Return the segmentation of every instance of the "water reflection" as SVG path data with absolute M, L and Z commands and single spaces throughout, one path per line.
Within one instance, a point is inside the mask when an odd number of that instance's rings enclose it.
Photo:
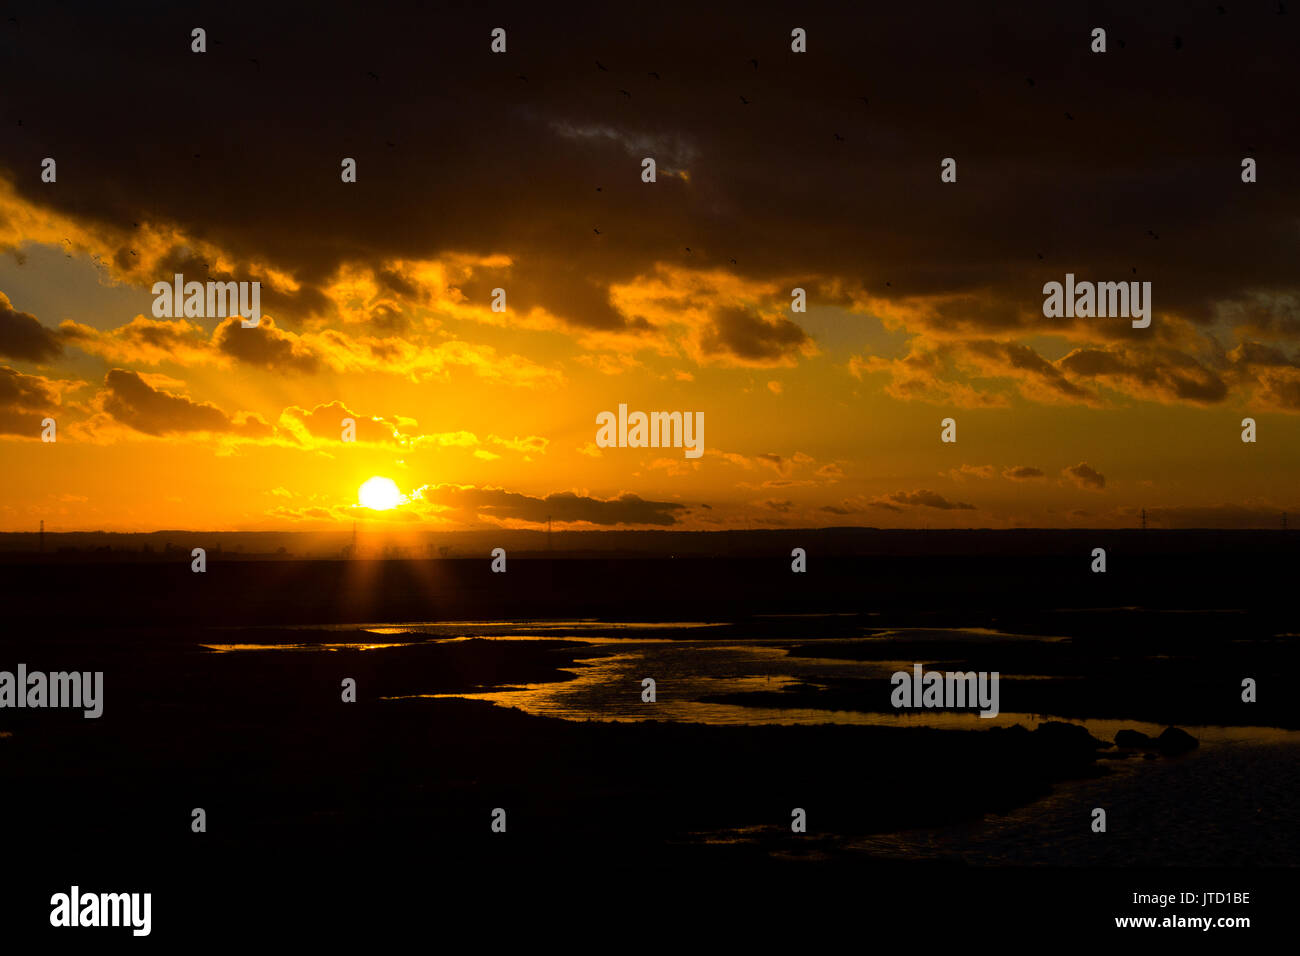
M 481 688 L 472 693 L 410 695 L 476 699 L 542 716 L 577 721 L 674 721 L 729 725 L 845 725 L 980 730 L 1019 724 L 1031 729 L 1050 719 L 1079 724 L 1100 740 L 1110 741 L 1121 728 L 1158 736 L 1166 725 L 1126 719 L 1076 719 L 1047 714 L 1004 712 L 989 720 L 972 711 L 892 710 L 886 697 L 875 712 L 772 706 L 753 707 L 707 699 L 724 695 L 780 692 L 792 687 L 845 689 L 846 682 L 886 678 L 935 652 L 937 643 L 1054 642 L 1069 638 L 1019 635 L 981 628 L 863 628 L 856 637 L 804 639 L 736 637 L 736 625 L 696 622 L 691 625 L 594 621 L 534 622 L 515 621 L 353 625 L 303 630 L 338 632 L 339 638 L 371 635 L 389 642 L 327 642 L 207 644 L 212 652 L 373 650 L 477 640 L 555 642 L 557 653 L 582 655 L 564 668 L 572 680 Z M 1273 728 L 1181 725 L 1201 742 L 1201 748 L 1178 758 L 1148 760 L 1101 750 L 1103 777 L 1059 782 L 1048 796 L 1025 806 L 961 824 L 859 837 L 842 848 L 873 857 L 989 864 L 1197 865 L 1286 864 L 1293 851 L 1285 839 L 1260 842 L 1257 827 L 1281 808 L 1294 805 L 1294 789 L 1300 785 L 1300 732 Z M 788 852 L 788 829 L 766 825 L 689 834 L 692 842 L 754 845 L 775 856 Z M 917 646 L 907 660 L 862 660 L 801 655 L 848 644 L 886 641 Z M 1087 824 L 1089 809 L 1098 806 L 1115 807 L 1124 824 L 1098 840 Z M 701 639 L 671 640 L 662 634 L 684 628 L 702 629 Z M 642 703 L 642 678 L 656 680 L 657 703 Z M 1004 673 L 1003 678 L 1069 680 L 1066 676 Z M 819 852 L 812 836 L 805 857 Z M 710 628 L 733 628 L 707 639 Z
M 616 722 L 657 720 L 729 725 L 779 724 L 783 725 L 828 724 L 982 730 L 1019 724 L 1031 729 L 1050 719 L 1080 724 L 1101 741 L 1111 741 L 1119 729 L 1133 729 L 1153 737 L 1162 733 L 1166 724 L 1115 718 L 1072 718 L 1046 713 L 1003 712 L 986 719 L 974 711 L 892 710 L 883 699 L 876 710 L 830 709 L 804 706 L 748 706 L 705 698 L 756 692 L 778 692 L 797 686 L 820 689 L 841 680 L 888 679 L 895 671 L 910 670 L 915 660 L 869 660 L 793 655 L 790 650 L 886 640 L 920 645 L 958 640 L 974 644 L 1012 640 L 1055 642 L 1069 638 L 1014 634 L 985 628 L 864 628 L 860 636 L 829 639 L 754 638 L 737 641 L 700 639 L 680 640 L 647 635 L 669 630 L 729 627 L 734 625 L 705 622 L 672 623 L 587 621 L 431 622 L 395 625 L 341 625 L 309 630 L 369 633 L 410 639 L 384 642 L 217 643 L 201 645 L 213 652 L 378 650 L 429 643 L 451 643 L 475 640 L 550 642 L 587 645 L 591 651 L 564 669 L 572 680 L 485 688 L 473 693 L 408 695 L 475 699 L 545 717 Z M 1204 746 L 1228 743 L 1300 743 L 1300 732 L 1263 727 L 1184 725 Z M 657 702 L 652 705 L 641 701 L 642 680 L 648 676 L 656 681 Z M 1003 673 L 1004 680 L 1065 679 L 1069 677 Z
M 1004 712 L 992 718 L 980 718 L 977 713 L 929 710 L 885 711 L 833 710 L 804 707 L 748 706 L 700 699 L 720 695 L 766 691 L 778 692 L 795 685 L 826 687 L 825 682 L 839 678 L 887 678 L 896 671 L 910 669 L 913 661 L 862 661 L 788 655 L 789 648 L 801 643 L 782 639 L 739 644 L 698 641 L 639 641 L 617 640 L 592 642 L 595 653 L 575 660 L 576 667 L 563 669 L 574 676 L 572 680 L 490 688 L 474 693 L 413 695 L 427 697 L 456 697 L 481 700 L 540 716 L 573 720 L 632 721 L 662 720 L 735 725 L 772 724 L 834 724 L 976 730 L 1020 724 L 1030 729 L 1050 719 L 1080 724 L 1100 740 L 1111 741 L 1118 730 L 1128 728 L 1157 737 L 1168 725 L 1128 719 L 1097 718 L 1077 719 L 1048 714 Z M 1185 726 L 1203 745 L 1229 742 L 1300 741 L 1300 732 L 1264 727 Z M 641 702 L 642 678 L 655 679 L 657 703 Z
M 311 651 L 370 650 L 409 646 L 415 642 L 366 643 L 350 642 L 330 643 L 311 642 L 307 643 L 289 643 L 267 644 L 244 643 L 230 644 L 199 644 L 200 647 L 220 653 L 247 651 Z

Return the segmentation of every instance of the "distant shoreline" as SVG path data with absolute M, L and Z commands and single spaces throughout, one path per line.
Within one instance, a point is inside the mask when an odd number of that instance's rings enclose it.
M 82 531 L 0 531 L 0 562 L 49 561 L 187 560 L 192 548 L 203 547 L 211 560 L 433 560 L 486 558 L 494 547 L 505 548 L 511 558 L 538 560 L 788 556 L 793 547 L 803 547 L 811 557 L 861 557 L 896 554 L 936 556 L 998 554 L 1049 555 L 1106 542 L 1121 543 L 1128 551 L 1142 553 L 1201 551 L 1208 553 L 1268 550 L 1300 555 L 1300 530 L 1276 528 L 1232 529 L 1195 528 L 1177 529 L 1097 528 L 1039 529 L 883 529 L 868 527 L 794 528 L 713 531 L 622 529 L 559 531 L 502 529 L 444 532 L 359 526 L 355 539 L 351 529 L 332 531 L 210 531 L 175 529 L 144 532 Z

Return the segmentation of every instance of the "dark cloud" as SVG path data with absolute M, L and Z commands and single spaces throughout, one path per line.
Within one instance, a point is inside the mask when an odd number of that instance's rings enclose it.
M 489 302 L 494 287 L 507 287 L 509 302 L 513 308 L 526 312 L 537 307 L 547 308 L 576 329 L 600 331 L 643 330 L 651 327 L 643 318 L 622 315 L 612 306 L 608 286 L 583 272 L 586 259 L 575 251 L 575 259 L 565 262 L 552 262 L 543 270 L 538 268 L 536 260 L 525 254 L 508 272 L 488 269 L 479 277 L 461 282 L 458 287 L 470 302 Z
M 949 477 L 961 482 L 968 478 L 989 479 L 994 478 L 995 470 L 993 465 L 986 465 L 978 466 L 963 463 L 959 467 L 948 472 Z
M 753 362 L 772 362 L 794 354 L 811 341 L 802 328 L 788 319 L 777 317 L 769 319 L 758 315 L 756 311 L 737 308 L 721 308 L 713 314 L 713 326 L 701 338 L 702 349 L 707 354 L 725 352 L 739 360 Z
M 1285 411 L 1300 411 L 1300 377 L 1266 378 L 1261 393 L 1262 399 L 1273 407 Z
M 1036 386 L 1071 400 L 1087 401 L 1091 397 L 1089 392 L 1068 380 L 1058 367 L 1045 359 L 1030 347 L 1015 343 L 988 341 L 973 341 L 962 344 L 965 351 L 992 371 L 1010 375 L 1030 380 Z
M 0 366 L 0 434 L 8 434 L 37 439 L 41 432 L 41 421 L 48 416 L 57 417 L 56 413 L 60 402 L 59 395 L 53 383 L 43 377 L 24 374 L 6 366 Z
M 896 511 L 902 510 L 897 506 L 916 507 L 927 507 L 945 510 L 975 510 L 975 506 L 968 503 L 951 501 L 938 493 L 927 489 L 922 489 L 910 492 L 900 492 L 872 500 L 869 504 L 873 507 Z
M 1242 382 L 1253 382 L 1257 387 L 1253 400 L 1273 409 L 1294 412 L 1300 411 L 1300 360 L 1279 347 L 1246 340 L 1224 355 L 1223 360 L 1232 378 Z
M 339 264 L 464 253 L 511 255 L 511 298 L 525 308 L 540 304 L 578 330 L 629 330 L 645 324 L 614 309 L 608 290 L 665 262 L 759 279 L 833 277 L 891 297 L 977 293 L 978 302 L 941 304 L 934 323 L 967 334 L 1041 328 L 1041 284 L 1073 272 L 1083 280 L 1151 279 L 1157 319 L 1174 312 L 1208 324 L 1222 301 L 1250 301 L 1243 322 L 1294 335 L 1294 223 L 1300 208 L 1300 183 L 1283 172 L 1300 147 L 1289 90 L 1298 49 L 1295 30 L 1262 10 L 1226 17 L 1171 1 L 1111 9 L 1104 18 L 1112 38 L 1127 41 L 1103 56 L 1086 53 L 1089 25 L 1046 3 L 994 18 L 977 5 L 937 2 L 920 25 L 914 8 L 869 9 L 847 4 L 808 15 L 809 53 L 791 54 L 786 5 L 752 4 L 739 21 L 730 9 L 693 5 L 687 22 L 670 11 L 642 17 L 606 7 L 566 16 L 535 7 L 494 8 L 508 30 L 509 54 L 488 54 L 488 23 L 477 8 L 408 6 L 388 16 L 302 15 L 301 11 L 233 2 L 209 26 L 209 53 L 188 53 L 188 32 L 153 12 L 88 8 L 69 31 L 56 9 L 29 9 L 10 64 L 0 158 L 23 196 L 131 232 L 132 221 L 174 222 L 246 263 L 271 262 L 300 281 L 294 292 L 264 286 L 264 304 L 290 327 L 326 304 L 320 289 Z M 721 353 L 755 361 L 789 357 L 804 331 L 739 308 L 718 313 L 709 344 Z M 83 89 L 85 76 L 113 76 L 120 89 L 149 90 L 149 110 L 107 108 Z M 57 191 L 38 182 L 31 157 L 92 152 L 95 161 L 61 167 Z M 194 118 L 196 101 L 239 112 L 239 137 Z M 1260 182 L 1241 184 L 1238 164 L 1249 146 L 1258 155 Z M 1098 319 L 1099 335 L 1137 341 L 1141 331 Z M 939 159 L 958 160 L 958 183 L 939 184 Z M 659 158 L 659 182 L 640 181 L 641 156 Z M 358 160 L 358 184 L 338 181 L 343 156 Z M 178 247 L 166 260 L 193 272 L 195 256 Z M 1175 24 L 1187 43 L 1175 52 L 1167 40 Z M 366 65 L 383 63 L 380 82 L 365 77 Z M 595 69 L 593 50 L 610 62 L 608 74 Z
M 1073 482 L 1081 488 L 1100 490 L 1105 487 L 1106 480 L 1104 476 L 1085 462 L 1081 462 L 1062 470 L 1062 475 Z
M 774 453 L 761 453 L 753 457 L 756 459 L 767 464 L 775 469 L 778 474 L 785 475 L 790 474 L 794 466 L 794 462 L 790 459 Z
M 1030 466 L 1014 466 L 1003 470 L 1002 475 L 1005 479 L 1013 481 L 1025 481 L 1045 477 L 1045 472 L 1041 469 Z
M 62 346 L 54 332 L 46 328 L 32 314 L 15 309 L 6 295 L 0 291 L 0 355 L 11 359 L 44 362 L 56 357 L 62 352 Z
M 1224 318 L 1247 333 L 1267 338 L 1294 338 L 1300 334 L 1300 294 L 1254 291 L 1245 297 L 1223 303 L 1219 309 Z
M 645 500 L 634 494 L 627 494 L 611 499 L 601 499 L 564 492 L 538 497 L 498 489 L 467 487 L 445 484 L 425 487 L 420 494 L 432 504 L 449 507 L 467 518 L 491 518 L 545 524 L 548 517 L 557 522 L 584 522 L 603 526 L 626 525 L 647 525 L 670 526 L 678 523 L 677 512 L 683 512 L 686 506 L 678 503 Z
M 393 334 L 405 332 L 411 326 L 405 315 L 396 306 L 386 303 L 381 303 L 370 310 L 367 318 L 368 324 L 374 331 L 380 334 Z
M 209 348 L 208 338 L 202 327 L 186 320 L 158 320 L 139 315 L 130 322 L 113 330 L 104 331 L 72 320 L 63 320 L 58 329 L 63 341 L 87 351 L 120 361 L 152 365 L 165 361 L 185 363 L 206 361 Z
M 233 419 L 211 403 L 197 403 L 188 398 L 169 394 L 151 386 L 136 372 L 112 368 L 105 377 L 105 388 L 98 398 L 103 411 L 119 422 L 143 433 L 158 436 L 172 434 L 198 432 L 238 434 L 249 437 L 269 437 L 273 431 L 272 427 L 255 414 Z
M 1138 396 L 1160 400 L 1174 400 L 1205 404 L 1221 402 L 1228 395 L 1228 386 L 1222 376 L 1190 355 L 1168 349 L 1136 350 L 1118 347 L 1106 350 L 1091 348 L 1075 350 L 1060 360 L 1061 368 L 1075 375 L 1097 379 L 1106 384 Z
M 257 327 L 245 328 L 239 316 L 226 319 L 217 326 L 213 340 L 219 351 L 244 363 L 286 373 L 315 373 L 323 367 L 320 357 L 293 335 L 277 328 L 272 317 L 263 315 Z
M 1280 347 L 1249 341 L 1241 343 L 1227 354 L 1227 359 L 1235 365 L 1278 367 L 1286 366 L 1295 367 L 1300 364 Z

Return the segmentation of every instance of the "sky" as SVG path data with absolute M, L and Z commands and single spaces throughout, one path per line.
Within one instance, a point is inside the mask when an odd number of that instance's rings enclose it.
M 144 5 L 133 11 L 11 3 L 0 39 L 0 531 L 56 530 L 332 530 L 353 522 L 438 532 L 509 527 L 711 529 L 852 526 L 891 528 L 1136 527 L 1145 508 L 1151 527 L 1272 527 L 1300 507 L 1300 245 L 1299 13 L 1252 3 L 1053 4 L 520 6 Z M 1045 317 L 1044 283 L 1150 281 L 1150 327 L 1119 317 Z M 703 413 L 703 450 L 598 446 L 597 415 L 628 410 Z M 260 282 L 261 324 L 250 330 L 232 315 L 156 317 L 155 282 Z M 364 507 L 358 489 L 372 477 L 391 479 L 401 496 L 394 508 Z M 493 29 L 505 29 L 505 53 L 491 51 Z M 1242 442 L 1243 418 L 1255 420 L 1256 442 Z M 943 420 L 955 421 L 956 442 L 941 441 Z

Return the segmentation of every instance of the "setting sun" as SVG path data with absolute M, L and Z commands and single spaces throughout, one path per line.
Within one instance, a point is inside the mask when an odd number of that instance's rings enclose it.
M 389 510 L 401 503 L 403 497 L 397 485 L 391 479 L 376 476 L 369 479 L 360 486 L 358 493 L 359 503 L 364 507 L 378 511 Z

